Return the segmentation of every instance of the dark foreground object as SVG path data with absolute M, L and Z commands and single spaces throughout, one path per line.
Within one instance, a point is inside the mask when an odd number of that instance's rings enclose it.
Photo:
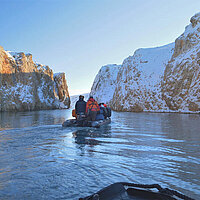
M 195 200 L 191 198 L 177 192 L 173 190 L 171 190 L 167 188 L 163 188 L 159 185 L 158 184 L 148 185 L 135 184 L 131 183 L 127 183 L 119 182 L 120 183 L 115 183 L 109 186 L 104 188 L 96 193 L 84 198 L 80 198 L 79 200 L 134 200 L 176 200 L 180 199 L 191 200 Z
M 65 121 L 62 125 L 64 127 L 94 127 L 98 128 L 104 125 L 111 123 L 111 119 L 109 118 L 107 118 L 107 119 L 95 121 L 90 121 L 86 122 L 86 120 L 84 123 L 80 123 L 75 119 L 70 119 Z

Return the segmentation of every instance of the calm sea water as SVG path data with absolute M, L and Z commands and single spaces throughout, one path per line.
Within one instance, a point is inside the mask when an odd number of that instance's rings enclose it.
M 113 112 L 112 123 L 104 127 L 98 129 L 92 128 L 62 128 L 61 123 L 71 115 L 71 110 L 54 110 L 52 111 L 22 112 L 18 113 L 0 113 L 0 199 L 8 200 L 19 199 L 31 199 L 35 200 L 40 199 L 77 199 L 88 195 L 114 182 L 123 181 L 145 184 L 157 183 L 164 187 L 167 187 L 178 191 L 200 200 L 200 115 L 190 114 L 169 114 L 147 113 L 123 113 Z

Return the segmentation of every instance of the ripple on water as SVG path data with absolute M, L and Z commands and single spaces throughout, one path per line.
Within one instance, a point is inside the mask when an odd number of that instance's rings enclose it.
M 86 196 L 114 182 L 123 181 L 148 184 L 154 183 L 158 183 L 165 187 L 177 190 L 196 199 L 200 194 L 200 181 L 199 168 L 200 164 L 199 147 L 200 140 L 199 131 L 199 116 L 191 117 L 191 115 L 139 113 L 113 113 L 112 124 L 99 129 L 91 128 L 62 128 L 61 124 L 70 111 L 65 110 L 59 111 L 28 112 L 24 114 L 6 115 L 9 121 L 15 119 L 19 122 L 23 121 L 23 124 L 9 123 L 5 120 L 0 122 L 0 163 L 0 199 L 77 199 L 82 196 Z

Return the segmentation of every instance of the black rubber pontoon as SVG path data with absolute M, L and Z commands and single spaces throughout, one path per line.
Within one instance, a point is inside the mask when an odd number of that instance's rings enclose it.
M 177 192 L 178 191 L 171 190 L 167 188 L 163 188 L 159 185 L 158 184 L 148 185 L 137 184 L 120 182 L 119 183 L 115 183 L 109 186 L 104 188 L 96 193 L 84 198 L 80 198 L 79 200 L 179 200 L 177 199 L 193 200 L 195 200 L 182 194 Z M 153 190 L 155 191 L 149 190 L 151 189 L 157 189 L 157 191 Z
M 98 128 L 104 125 L 111 123 L 111 119 L 109 118 L 107 118 L 107 119 L 95 121 L 89 121 L 85 123 L 77 123 L 79 122 L 75 119 L 70 119 L 65 121 L 62 125 L 64 127 L 93 127 Z

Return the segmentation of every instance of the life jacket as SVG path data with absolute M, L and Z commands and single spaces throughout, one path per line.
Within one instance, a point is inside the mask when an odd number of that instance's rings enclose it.
M 89 113 L 91 111 L 99 111 L 100 109 L 98 104 L 94 99 L 90 98 L 87 103 L 86 106 L 86 113 Z
M 72 111 L 72 116 L 76 118 L 77 118 L 76 111 L 74 108 Z

